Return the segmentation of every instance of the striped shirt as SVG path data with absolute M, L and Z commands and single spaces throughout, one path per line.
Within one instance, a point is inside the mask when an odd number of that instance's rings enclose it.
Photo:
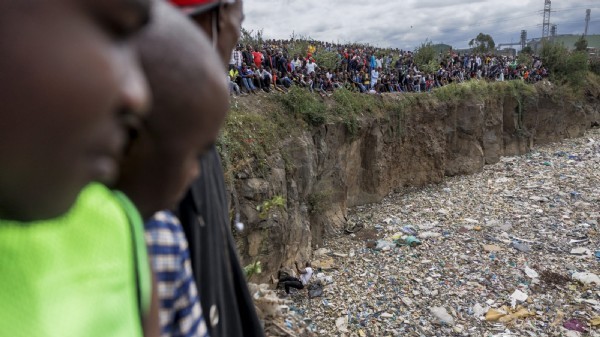
M 158 295 L 160 302 L 160 317 L 161 337 L 204 337 L 208 336 L 207 328 L 203 317 L 196 285 L 193 278 L 187 241 L 179 221 L 173 214 L 167 211 L 162 211 L 155 214 L 145 225 L 145 235 L 152 266 L 157 279 Z

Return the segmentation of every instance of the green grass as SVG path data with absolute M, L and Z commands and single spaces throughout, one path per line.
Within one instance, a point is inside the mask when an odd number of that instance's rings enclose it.
M 308 91 L 307 89 L 295 86 L 290 89 L 288 93 L 284 95 L 279 95 L 273 96 L 282 104 L 283 108 L 297 118 L 300 118 L 312 126 L 319 126 L 323 124 L 327 121 L 327 109 L 324 103 L 319 96 Z
M 366 95 L 350 91 L 343 89 L 341 89 L 334 92 L 332 96 L 334 103 L 329 109 L 329 119 L 332 121 L 341 121 L 345 126 L 348 133 L 352 136 L 356 136 L 360 127 L 360 117 L 367 115 L 380 109 L 381 107 L 381 101 L 379 98 L 372 95 Z
M 265 176 L 269 169 L 268 157 L 278 149 L 282 139 L 290 135 L 284 128 L 282 128 L 280 123 L 285 123 L 278 112 L 264 113 L 250 113 L 241 109 L 232 108 L 227 118 L 222 132 L 217 141 L 217 146 L 223 158 L 224 163 L 229 174 L 225 174 L 230 180 L 233 172 L 237 172 L 243 169 L 258 170 L 258 176 Z

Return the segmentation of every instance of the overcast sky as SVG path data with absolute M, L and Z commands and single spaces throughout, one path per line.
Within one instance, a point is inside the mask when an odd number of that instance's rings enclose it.
M 469 40 L 481 32 L 491 35 L 497 44 L 502 43 L 519 42 L 521 30 L 527 30 L 528 38 L 536 38 L 542 36 L 542 29 L 544 0 L 394 0 L 390 1 L 374 0 L 244 0 L 244 7 L 246 18 L 243 25 L 246 29 L 255 31 L 263 28 L 265 38 L 289 39 L 293 32 L 297 36 L 308 36 L 317 40 L 339 42 L 360 42 L 382 47 L 394 47 L 412 50 L 427 39 L 435 43 L 445 43 L 457 48 L 467 48 Z M 585 26 L 585 10 L 591 8 L 591 18 L 587 34 L 600 34 L 600 0 L 552 0 L 552 10 L 550 24 L 557 24 L 557 34 L 582 34 Z

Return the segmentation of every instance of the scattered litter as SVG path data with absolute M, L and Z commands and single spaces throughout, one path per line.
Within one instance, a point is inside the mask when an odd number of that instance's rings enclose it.
M 319 282 L 317 282 L 310 285 L 309 284 L 308 291 L 308 297 L 311 298 L 319 297 L 323 296 L 323 287 L 321 283 Z
M 347 316 L 343 316 L 336 319 L 335 324 L 339 332 L 348 332 L 348 318 Z
M 587 272 L 581 272 L 579 273 L 575 273 L 572 275 L 573 279 L 587 285 L 595 284 L 596 286 L 600 286 L 600 277 L 597 275 L 593 273 Z
M 324 248 L 319 248 L 313 252 L 313 256 L 316 257 L 320 257 L 329 255 L 331 252 L 331 250 Z
M 248 283 L 250 293 L 254 301 L 256 311 L 260 320 L 264 322 L 264 330 L 266 336 L 296 336 L 311 337 L 315 335 L 301 314 L 296 310 L 291 310 L 291 307 L 287 305 L 290 301 L 279 298 L 274 290 L 269 289 L 270 285 L 264 284 L 256 285 L 258 284 Z
M 505 323 L 510 322 L 516 319 L 523 319 L 528 317 L 535 316 L 536 314 L 521 306 L 518 306 L 514 309 L 507 306 L 504 306 L 498 309 L 491 309 L 486 313 L 485 318 L 488 321 Z
M 417 235 L 417 232 L 415 228 L 411 226 L 407 225 L 407 226 L 402 227 L 402 232 L 406 234 L 414 236 Z
M 524 293 L 517 289 L 518 290 L 515 290 L 513 294 L 510 296 L 511 300 L 522 302 L 526 301 L 528 297 L 528 295 Z M 513 307 L 515 307 L 514 304 Z
M 563 323 L 563 327 L 569 330 L 580 332 L 586 332 L 587 330 L 585 324 L 580 321 L 577 319 L 571 319 L 569 320 L 568 320 Z
M 390 318 L 394 317 L 394 315 L 390 313 L 385 312 L 381 314 L 380 317 L 385 318 Z
M 540 279 L 545 283 L 562 286 L 569 282 L 570 280 L 569 278 L 565 276 L 549 270 L 546 270 L 541 273 L 541 275 Z
M 476 303 L 472 309 L 473 313 L 473 315 L 476 317 L 480 317 L 484 315 L 487 311 L 487 310 L 478 303 L 477 304 Z
M 401 299 L 403 303 L 407 306 L 409 306 L 409 307 L 413 305 L 413 301 L 410 298 L 406 297 L 402 297 Z
M 591 250 L 588 249 L 583 247 L 580 247 L 572 249 L 570 253 L 574 255 L 577 255 L 584 256 L 582 255 L 589 256 L 587 255 L 591 256 L 592 254 Z
M 421 245 L 421 241 L 415 237 L 413 236 L 408 236 L 405 240 L 405 244 L 409 246 L 414 247 L 420 245 Z
M 440 233 L 429 231 L 425 231 L 427 232 L 420 233 L 418 236 L 419 238 L 424 239 L 437 238 L 443 235 Z
M 302 296 L 290 296 L 289 311 L 301 313 L 304 318 L 304 329 L 320 336 L 492 336 L 501 337 L 586 336 L 600 333 L 600 188 L 600 128 L 587 134 L 596 141 L 592 143 L 585 138 L 573 139 L 535 148 L 529 155 L 502 158 L 497 164 L 486 165 L 482 172 L 469 176 L 449 177 L 439 184 L 400 191 L 385 198 L 382 202 L 353 208 L 347 213 L 348 224 L 362 224 L 363 230 L 355 235 L 341 235 L 327 240 L 319 254 L 313 254 L 312 261 L 317 277 L 323 284 L 321 297 L 309 299 L 305 288 Z M 586 333 L 566 328 L 573 319 L 590 331 Z M 552 167 L 543 166 L 543 162 L 552 162 Z M 334 282 L 327 282 L 323 277 L 329 277 Z M 298 332 L 290 336 L 304 336 Z
M 539 277 L 539 274 L 534 270 L 528 267 L 525 267 L 524 270 L 525 274 L 529 277 L 533 279 Z
M 452 326 L 454 325 L 454 318 L 447 312 L 445 308 L 441 307 L 433 307 L 429 309 L 431 313 L 438 321 L 437 323 L 439 323 Z
M 496 252 L 503 251 L 504 249 L 496 245 L 483 245 L 483 249 L 488 252 Z
M 324 284 L 329 284 L 333 283 L 333 278 L 330 274 L 329 276 L 324 274 L 325 273 L 319 273 L 316 275 L 316 279 L 319 283 Z
M 529 245 L 522 243 L 516 242 L 512 242 L 512 247 L 521 252 L 522 252 L 526 253 L 531 251 L 531 249 Z

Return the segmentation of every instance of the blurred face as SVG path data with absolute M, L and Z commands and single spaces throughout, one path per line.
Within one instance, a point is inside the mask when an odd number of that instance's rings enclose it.
M 149 218 L 157 211 L 174 208 L 181 199 L 191 183 L 200 173 L 199 160 L 214 144 L 228 108 L 229 91 L 221 66 L 221 60 L 204 34 L 188 22 L 183 15 L 164 3 L 158 2 L 154 7 L 153 20 L 164 23 L 151 26 L 141 35 L 137 44 L 154 96 L 154 103 L 136 139 L 132 141 L 122 162 L 122 173 L 117 184 L 118 188 L 130 197 L 143 216 Z M 157 51 L 155 45 L 162 45 L 168 53 Z M 167 70 L 164 66 L 165 63 L 171 65 Z M 195 57 L 203 54 L 202 58 Z M 171 38 L 174 34 L 177 38 Z
M 118 172 L 117 162 L 125 144 L 128 120 L 135 123 L 147 106 L 149 96 L 145 80 L 127 38 L 138 30 L 146 21 L 149 4 L 144 0 L 25 0 L 0 3 L 0 71 L 3 79 L 0 83 L 0 132 L 3 138 L 0 149 L 0 218 L 29 221 L 54 217 L 64 213 L 73 203 L 81 189 L 92 180 L 110 182 Z
M 236 0 L 235 2 L 222 4 L 218 9 L 218 16 L 214 16 L 215 11 L 206 12 L 193 16 L 192 19 L 206 32 L 208 36 L 216 39 L 216 49 L 224 65 L 228 64 L 232 51 L 240 37 L 241 31 L 241 25 L 244 18 L 243 11 L 243 5 L 242 0 Z M 213 22 L 216 18 L 217 32 L 213 32 Z M 253 52 L 252 46 L 246 45 L 246 51 Z
M 239 40 L 241 32 L 241 25 L 244 19 L 243 10 L 243 5 L 242 0 L 238 0 L 233 3 L 221 6 L 219 14 L 219 29 L 217 45 L 217 50 L 224 62 L 224 63 L 228 63 L 231 53 L 231 51 Z
M 228 91 L 219 89 L 218 107 L 209 100 L 205 100 L 204 104 L 189 112 L 194 118 L 180 128 L 176 135 L 172 135 L 168 140 L 157 144 L 155 163 L 163 160 L 170 165 L 163 165 L 155 171 L 155 176 L 161 180 L 157 186 L 161 191 L 155 195 L 156 205 L 152 211 L 157 211 L 163 209 L 173 209 L 183 197 L 190 185 L 201 173 L 199 158 L 209 151 L 216 140 L 221 124 L 226 113 L 226 104 L 228 96 L 221 94 Z M 211 117 L 207 118 L 208 114 L 202 115 L 199 108 L 205 109 L 208 101 L 210 106 Z
M 123 162 L 123 173 L 119 180 L 118 188 L 126 193 L 134 202 L 144 217 L 148 218 L 158 211 L 166 209 L 174 209 L 183 197 L 190 185 L 201 173 L 199 160 L 214 144 L 228 108 L 228 90 L 218 71 L 217 77 L 213 75 L 209 85 L 201 84 L 202 90 L 197 94 L 178 97 L 178 100 L 185 100 L 185 108 L 169 109 L 166 105 L 161 109 L 151 111 L 147 124 L 141 131 Z M 218 69 L 220 60 L 215 56 L 215 69 Z M 161 93 L 158 89 L 155 94 L 158 100 Z

